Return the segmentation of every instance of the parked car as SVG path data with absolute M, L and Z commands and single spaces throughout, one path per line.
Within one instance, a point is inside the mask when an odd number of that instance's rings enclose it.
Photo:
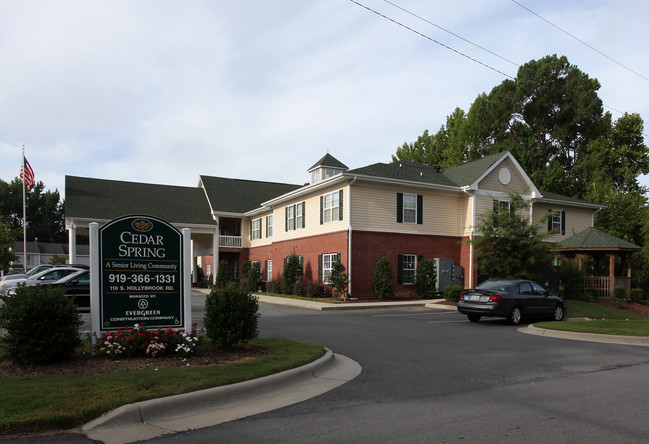
M 57 281 L 70 274 L 83 270 L 87 270 L 88 266 L 56 266 L 36 274 L 28 278 L 22 278 L 5 281 L 0 281 L 0 297 L 8 297 L 8 290 L 15 289 L 19 284 L 29 285 L 33 285 L 47 282 L 50 283 Z
M 52 267 L 52 265 L 48 264 L 42 264 L 34 267 L 25 273 L 18 272 L 6 275 L 0 279 L 0 281 L 13 280 L 15 279 L 28 278 L 34 275 Z
M 61 287 L 65 289 L 65 295 L 74 298 L 74 303 L 80 308 L 90 308 L 90 274 L 89 270 L 77 270 L 77 271 L 53 282 L 46 281 L 40 282 L 35 282 L 33 281 L 23 284 L 29 286 L 40 285 L 47 288 L 52 287 Z M 7 297 L 11 297 L 14 296 L 18 287 L 7 290 Z
M 459 312 L 466 315 L 471 322 L 478 322 L 483 316 L 490 317 L 505 317 L 512 325 L 518 325 L 524 317 L 547 317 L 559 322 L 564 318 L 565 306 L 563 298 L 554 295 L 537 283 L 530 280 L 498 279 L 487 281 L 475 288 L 464 290 L 461 294 L 457 307 Z

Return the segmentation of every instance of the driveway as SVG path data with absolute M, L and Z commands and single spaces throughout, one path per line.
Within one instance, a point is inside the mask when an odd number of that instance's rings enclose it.
M 261 304 L 260 334 L 264 336 L 289 338 L 320 343 L 359 362 L 364 369 L 359 377 L 328 393 L 293 406 L 214 427 L 158 438 L 152 442 L 247 442 L 562 442 L 645 442 L 649 432 L 646 403 L 649 393 L 646 377 L 649 372 L 649 349 L 641 347 L 573 341 L 522 334 L 501 320 L 488 320 L 475 324 L 455 312 L 423 308 L 407 308 L 334 312 L 318 312 Z

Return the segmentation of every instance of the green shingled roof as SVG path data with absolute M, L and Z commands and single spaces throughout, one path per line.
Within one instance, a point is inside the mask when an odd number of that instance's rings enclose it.
M 575 249 L 584 250 L 593 249 L 639 251 L 641 247 L 592 227 L 590 227 L 569 238 L 564 240 L 557 244 L 557 250 L 571 250 Z
M 217 212 L 243 214 L 250 211 L 260 208 L 262 203 L 302 187 L 302 185 L 244 180 L 205 176 L 200 176 L 206 194 L 212 209 Z
M 139 214 L 155 216 L 172 223 L 215 225 L 203 190 L 196 187 L 186 187 L 99 179 L 71 176 L 65 176 L 65 218 L 81 218 L 88 219 L 109 220 L 129 214 Z
M 460 187 L 470 185 L 474 182 L 505 154 L 505 152 L 485 157 L 453 167 L 444 169 L 424 164 L 402 160 L 396 161 L 388 164 L 382 163 L 378 163 L 349 171 L 348 173 L 375 177 L 380 178 L 403 180 L 443 186 Z

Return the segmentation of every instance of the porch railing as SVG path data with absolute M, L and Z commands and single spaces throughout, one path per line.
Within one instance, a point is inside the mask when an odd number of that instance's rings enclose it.
M 584 283 L 584 289 L 588 289 L 595 290 L 597 294 L 597 299 L 602 298 L 607 299 L 612 297 L 610 290 L 611 277 L 601 276 L 590 276 L 585 278 Z M 631 285 L 631 278 L 623 277 L 614 277 L 614 286 L 616 287 L 620 286 L 625 288 L 627 296 L 627 299 L 630 295 Z
M 228 248 L 241 248 L 242 246 L 242 237 L 240 236 L 228 236 L 222 235 L 220 236 L 219 237 L 219 247 Z

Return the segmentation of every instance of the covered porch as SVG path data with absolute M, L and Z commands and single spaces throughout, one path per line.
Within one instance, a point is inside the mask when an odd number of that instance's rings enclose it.
M 632 254 L 642 249 L 632 243 L 591 227 L 559 243 L 554 250 L 564 257 L 578 257 L 581 269 L 587 257 L 593 258 L 596 264 L 601 262 L 603 258 L 608 257 L 608 276 L 587 276 L 584 281 L 584 290 L 595 290 L 598 298 L 611 298 L 615 287 L 622 287 L 626 289 L 627 299 L 630 295 L 632 271 Z M 620 258 L 620 273 L 616 276 L 616 259 Z

